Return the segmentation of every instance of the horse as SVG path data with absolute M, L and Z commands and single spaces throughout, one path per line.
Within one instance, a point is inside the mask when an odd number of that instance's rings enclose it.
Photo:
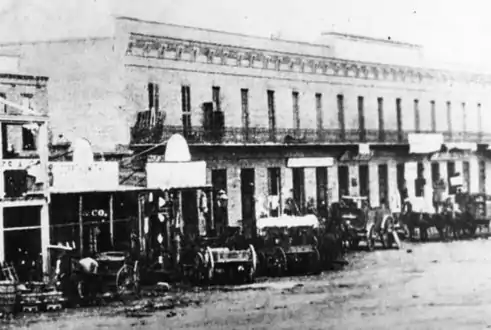
M 443 205 L 443 215 L 446 221 L 448 230 L 453 232 L 453 239 L 458 239 L 464 236 L 472 237 L 475 233 L 477 228 L 474 215 L 469 211 L 467 206 L 468 204 L 467 196 L 463 196 L 464 198 L 463 202 L 461 203 L 460 207 L 456 208 L 456 204 L 450 199 L 452 198 L 447 198 Z
M 428 212 L 423 212 L 420 210 L 414 212 L 413 204 L 410 200 L 404 201 L 400 216 L 401 222 L 407 226 L 409 233 L 409 240 L 414 240 L 415 229 L 418 228 L 420 232 L 420 241 L 428 241 L 428 229 L 434 227 L 438 230 L 439 236 L 442 241 L 446 239 L 446 228 L 448 223 L 448 219 L 442 214 L 436 212 L 432 214 Z

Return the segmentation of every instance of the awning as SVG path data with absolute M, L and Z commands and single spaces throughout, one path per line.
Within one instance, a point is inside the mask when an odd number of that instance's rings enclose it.
M 410 133 L 408 135 L 408 139 L 410 150 L 409 148 L 409 153 L 416 154 L 427 154 L 440 151 L 444 141 L 442 134 L 434 133 Z
M 48 189 L 51 194 L 71 194 L 94 193 L 101 193 L 124 192 L 136 192 L 147 191 L 152 190 L 144 187 L 131 186 L 126 185 L 122 185 L 114 188 L 96 188 L 84 187 L 79 189 L 75 188 L 56 188 L 52 187 Z
M 449 150 L 451 150 L 455 149 L 460 150 L 477 151 L 477 143 L 459 142 L 455 143 L 445 143 L 445 147 Z
M 287 167 L 292 168 L 305 168 L 326 167 L 330 167 L 334 165 L 334 158 L 330 157 L 303 157 L 301 158 L 288 158 L 287 163 Z

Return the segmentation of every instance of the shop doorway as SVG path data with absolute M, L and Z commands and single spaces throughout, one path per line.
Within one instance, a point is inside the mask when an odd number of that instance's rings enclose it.
M 370 194 L 369 187 L 369 168 L 367 164 L 361 164 L 363 165 L 359 165 L 359 181 L 360 181 L 359 185 L 360 189 L 360 196 L 365 196 L 369 198 Z
M 323 205 L 327 206 L 328 204 L 328 171 L 327 167 L 317 167 L 316 170 L 316 177 L 317 199 L 317 210 L 320 210 Z
M 448 182 L 447 184 L 449 188 L 449 193 L 450 195 L 454 195 L 456 192 L 456 187 L 451 185 L 451 181 L 450 179 L 456 175 L 456 166 L 454 161 L 449 161 L 447 164 L 447 174 Z
M 379 166 L 378 164 L 379 180 L 379 188 L 380 204 L 386 204 L 388 207 L 388 200 L 389 202 L 388 195 L 388 168 L 387 164 L 380 164 Z
M 41 232 L 41 207 L 12 207 L 4 209 L 4 243 L 5 261 L 13 264 L 18 274 L 20 281 L 38 281 L 42 280 L 42 265 Z
M 292 168 L 293 190 L 293 199 L 301 214 L 304 212 L 305 204 L 305 179 L 304 168 Z
M 339 198 L 343 198 L 341 197 L 343 196 L 349 195 L 349 173 L 348 166 L 344 165 L 342 165 L 338 167 L 338 180 Z
M 254 169 L 250 168 L 243 168 L 240 173 L 241 187 L 242 216 L 242 224 L 244 232 L 247 236 L 251 235 L 256 232 L 255 219 L 255 173 Z
M 463 186 L 465 190 L 465 191 L 469 192 L 470 190 L 470 163 L 467 161 L 463 161 Z
M 228 206 L 224 203 L 219 203 L 218 200 L 219 192 L 222 191 L 227 195 L 227 173 L 226 169 L 213 169 L 211 172 L 211 178 L 213 190 L 213 204 L 214 224 L 216 232 L 219 234 L 223 233 L 224 228 L 228 226 Z

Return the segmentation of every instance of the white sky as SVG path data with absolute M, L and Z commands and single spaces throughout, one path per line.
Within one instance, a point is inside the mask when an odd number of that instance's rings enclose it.
M 0 39 L 7 34 L 9 38 L 15 38 L 16 33 L 24 36 L 34 34 L 79 30 L 94 31 L 105 28 L 101 14 L 108 7 L 106 2 L 113 1 L 113 12 L 153 20 L 265 36 L 280 32 L 283 39 L 314 41 L 322 31 L 333 31 L 351 33 L 403 41 L 424 45 L 428 57 L 445 61 L 470 63 L 491 68 L 487 59 L 491 57 L 491 21 L 490 16 L 491 0 L 413 0 L 409 1 L 395 0 L 135 0 L 0 0 L 0 10 L 4 10 L 0 21 L 9 22 L 8 33 L 3 25 L 0 29 Z M 22 9 L 14 24 L 4 18 L 12 14 L 15 7 Z

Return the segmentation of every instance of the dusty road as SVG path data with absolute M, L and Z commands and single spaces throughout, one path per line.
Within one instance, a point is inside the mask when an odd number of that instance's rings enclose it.
M 40 329 L 211 329 L 418 329 L 480 329 L 491 328 L 491 240 L 482 240 L 406 245 L 401 251 L 378 251 L 371 253 L 360 252 L 350 256 L 351 266 L 340 272 L 326 273 L 316 277 L 305 277 L 278 279 L 256 284 L 250 288 L 235 288 L 228 290 L 187 293 L 184 298 L 199 302 L 171 311 L 160 311 L 141 317 L 130 317 L 121 312 L 121 308 L 111 311 L 107 308 L 22 319 L 4 327 Z

